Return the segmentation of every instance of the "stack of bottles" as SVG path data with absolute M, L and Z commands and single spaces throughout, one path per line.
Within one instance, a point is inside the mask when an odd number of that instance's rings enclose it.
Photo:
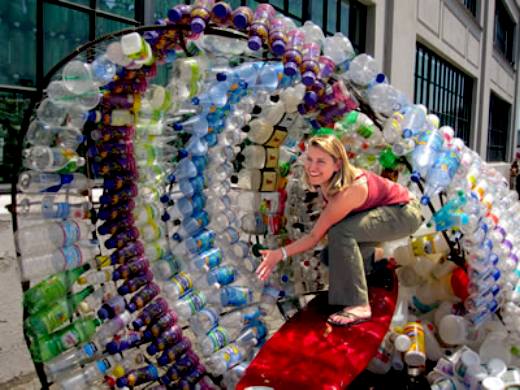
M 277 268 L 268 284 L 259 283 L 253 272 L 260 262 L 258 248 L 283 245 L 310 231 L 323 205 L 319 197 L 304 190 L 300 157 L 306 136 L 322 126 L 333 127 L 355 165 L 376 172 L 397 170 L 404 158 L 409 160 L 414 172 L 398 177 L 428 205 L 440 194 L 444 203 L 429 218 L 430 233 L 396 245 L 386 253 L 401 264 L 399 298 L 391 329 L 368 368 L 377 373 L 406 369 L 414 376 L 431 360 L 439 363 L 429 378 L 435 388 L 500 388 L 519 381 L 514 347 L 519 348 L 520 285 L 518 260 L 520 209 L 517 194 L 509 190 L 506 181 L 454 136 L 454 132 L 423 106 L 410 104 L 378 69 L 375 59 L 365 54 L 356 55 L 347 37 L 339 33 L 326 38 L 320 28 L 309 20 L 299 27 L 268 4 L 234 9 L 224 2 L 197 0 L 191 5 L 175 5 L 158 24 L 184 27 L 127 34 L 112 42 L 90 63 L 74 59 L 63 68 L 61 78 L 51 82 L 27 133 L 23 164 L 27 170 L 20 175 L 17 188 L 25 194 L 15 209 L 23 222 L 17 235 L 23 280 L 37 283 L 23 295 L 28 316 L 24 324 L 34 359 L 43 362 L 49 378 L 65 389 L 90 388 L 101 383 L 126 389 L 155 381 L 156 388 L 213 388 L 206 372 L 222 376 L 224 385 L 233 388 L 268 335 L 265 316 L 271 313 L 279 296 L 324 288 L 326 278 L 319 249 L 296 257 Z M 97 242 L 92 240 L 92 205 L 83 197 L 94 183 L 77 169 L 86 167 L 104 182 L 96 217 Z M 463 245 L 464 268 L 446 260 L 452 255 L 438 232 Z M 202 34 L 210 24 L 243 32 L 248 40 Z M 171 64 L 171 80 L 165 87 L 152 83 L 158 64 Z M 266 237 L 252 247 L 246 236 Z M 189 325 L 195 337 L 189 340 L 181 329 Z M 505 326 L 496 321 L 500 309 Z M 373 115 L 359 111 L 369 106 Z M 269 50 L 269 61 L 260 57 Z

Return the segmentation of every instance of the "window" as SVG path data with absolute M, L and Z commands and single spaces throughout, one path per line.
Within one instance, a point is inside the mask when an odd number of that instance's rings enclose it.
M 457 136 L 467 144 L 469 143 L 471 124 L 471 114 L 473 86 L 473 80 L 464 73 L 438 56 L 423 45 L 417 44 L 415 67 L 415 77 L 414 100 L 415 104 L 423 104 L 433 113 L 439 117 L 441 125 L 451 126 L 455 131 Z
M 494 45 L 497 50 L 504 55 L 507 60 L 512 64 L 514 64 L 513 53 L 514 49 L 514 38 L 516 26 L 502 1 L 503 0 L 496 0 L 495 17 Z
M 468 10 L 472 13 L 472 15 L 476 17 L 477 4 L 477 0 L 464 0 L 464 4 Z
M 506 161 L 506 150 L 509 131 L 511 105 L 499 98 L 492 93 L 490 97 L 489 120 L 488 140 L 487 151 L 487 161 Z

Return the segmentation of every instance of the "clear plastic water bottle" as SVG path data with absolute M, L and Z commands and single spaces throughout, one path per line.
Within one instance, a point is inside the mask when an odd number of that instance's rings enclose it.
M 79 106 L 86 110 L 94 109 L 99 104 L 101 96 L 99 89 L 95 86 L 93 86 L 81 94 L 75 94 L 69 90 L 63 81 L 51 81 L 47 87 L 47 93 L 48 97 L 55 105 L 65 107 Z
M 42 172 L 50 172 L 69 173 L 73 172 L 85 164 L 85 159 L 72 150 L 61 147 L 35 146 L 27 149 L 24 149 L 23 154 L 24 157 L 23 164 L 26 168 Z
M 207 368 L 212 372 L 218 375 L 224 374 L 227 370 L 245 360 L 249 359 L 253 351 L 253 349 L 256 344 L 256 340 L 250 342 L 250 344 L 242 345 L 235 343 L 228 344 L 228 345 L 215 353 L 206 361 Z
M 426 130 L 418 134 L 415 148 L 411 156 L 413 169 L 422 177 L 426 177 L 427 173 L 438 157 L 443 145 L 443 139 L 439 132 L 435 130 Z
M 360 54 L 355 57 L 351 62 L 348 70 L 344 76 L 355 84 L 361 87 L 367 87 L 376 77 L 379 72 L 377 64 L 375 60 L 370 56 L 366 54 Z
M 89 211 L 91 208 L 90 202 L 85 202 L 72 204 L 68 202 L 57 202 L 53 196 L 46 196 L 39 202 L 31 202 L 30 198 L 23 198 L 17 206 L 17 211 L 19 216 L 24 219 L 65 219 L 69 218 L 76 219 L 87 219 L 89 216 Z
M 440 152 L 427 174 L 426 179 L 426 184 L 424 190 L 424 194 L 420 202 L 426 205 L 431 197 L 448 187 L 455 175 L 460 165 L 461 156 L 457 150 L 449 149 Z
M 22 280 L 26 281 L 35 280 L 39 278 L 48 276 L 54 273 L 72 269 L 92 261 L 98 250 L 97 245 L 85 246 L 76 245 L 66 246 L 54 252 L 42 255 L 22 256 L 21 265 Z
M 25 140 L 32 145 L 51 146 L 55 145 L 74 150 L 83 142 L 85 138 L 79 129 L 71 127 L 64 127 L 52 126 L 40 120 L 36 120 L 30 123 Z
M 56 248 L 72 245 L 77 241 L 90 239 L 90 235 L 92 231 L 92 227 L 88 222 L 73 220 L 64 220 L 66 221 L 47 222 L 40 224 L 24 227 L 18 230 L 16 234 L 16 238 L 21 252 L 25 255 L 37 253 L 49 253 Z
M 323 52 L 325 56 L 329 57 L 341 68 L 346 62 L 351 60 L 355 56 L 355 52 L 353 47 L 349 39 L 344 35 L 340 32 L 336 32 L 333 36 L 325 38 L 323 48 Z
M 102 351 L 100 349 L 95 343 L 89 342 L 75 349 L 66 352 L 49 361 L 43 366 L 46 374 L 50 380 L 55 381 L 56 378 L 71 368 L 87 362 L 100 355 Z

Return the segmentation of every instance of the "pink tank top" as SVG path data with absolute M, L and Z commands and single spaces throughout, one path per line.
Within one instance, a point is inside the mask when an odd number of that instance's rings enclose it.
M 363 171 L 363 173 L 354 180 L 364 176 L 367 178 L 368 196 L 364 204 L 350 212 L 358 212 L 367 210 L 382 206 L 388 206 L 408 203 L 410 199 L 410 195 L 408 189 L 399 184 L 380 176 L 370 171 Z

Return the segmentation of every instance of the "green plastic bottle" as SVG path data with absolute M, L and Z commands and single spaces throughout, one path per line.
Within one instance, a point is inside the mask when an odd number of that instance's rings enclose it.
M 34 360 L 38 362 L 45 362 L 57 356 L 63 352 L 79 344 L 89 341 L 95 332 L 97 326 L 101 325 L 101 321 L 90 316 L 89 318 L 78 320 L 66 327 L 56 332 L 41 338 L 36 338 L 32 340 L 30 350 Z
M 27 332 L 37 337 L 40 337 L 50 333 L 59 328 L 72 318 L 73 314 L 80 303 L 95 290 L 91 285 L 81 291 L 68 297 L 64 297 L 59 299 L 50 306 L 34 314 L 26 319 L 25 324 Z
M 74 269 L 57 273 L 45 279 L 28 290 L 24 294 L 24 305 L 29 313 L 33 314 L 50 305 L 57 300 L 67 295 L 71 287 L 80 276 L 90 268 L 90 264 L 88 263 Z

